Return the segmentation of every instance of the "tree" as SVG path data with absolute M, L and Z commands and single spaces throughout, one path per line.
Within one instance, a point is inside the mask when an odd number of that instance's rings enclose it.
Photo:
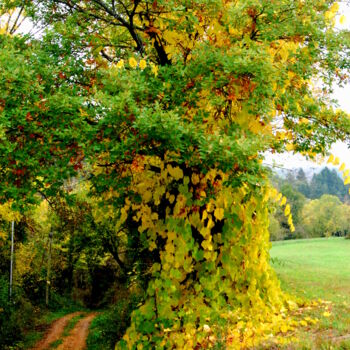
M 324 194 L 329 194 L 337 196 L 342 202 L 348 197 L 347 190 L 342 179 L 338 175 L 335 169 L 331 170 L 326 167 L 319 173 L 314 175 L 311 181 L 309 188 L 309 198 L 320 198 Z
M 279 152 L 287 149 L 309 154 L 325 153 L 334 140 L 349 141 L 350 121 L 346 114 L 331 107 L 328 97 L 333 82 L 343 83 L 349 66 L 348 56 L 349 38 L 347 33 L 333 30 L 337 5 L 331 1 L 206 1 L 175 1 L 39 0 L 26 3 L 26 10 L 44 21 L 52 29 L 38 42 L 2 37 L 0 59 L 0 89 L 2 137 L 0 167 L 1 175 L 0 200 L 14 199 L 21 204 L 33 201 L 37 192 L 50 198 L 62 187 L 63 179 L 74 175 L 82 168 L 90 178 L 93 193 L 115 208 L 112 216 L 117 218 L 116 230 L 125 230 L 134 272 L 143 277 L 144 304 L 133 313 L 130 327 L 118 347 L 183 348 L 208 347 L 219 340 L 207 334 L 225 322 L 231 324 L 227 342 L 247 347 L 257 344 L 271 328 L 264 326 L 266 320 L 275 331 L 282 325 L 276 314 L 281 309 L 284 298 L 274 273 L 268 265 L 268 201 L 272 194 L 265 168 L 261 163 L 263 151 Z M 246 329 L 254 321 L 255 331 L 242 333 L 237 320 L 243 320 Z M 323 92 L 313 91 L 308 81 L 317 77 Z
M 312 200 L 305 205 L 303 212 L 303 225 L 309 237 L 320 237 L 329 236 L 337 234 L 344 235 L 348 232 L 350 227 L 348 221 L 348 216 L 350 212 L 350 208 L 347 204 L 342 204 L 338 197 L 331 195 L 323 195 L 318 199 Z

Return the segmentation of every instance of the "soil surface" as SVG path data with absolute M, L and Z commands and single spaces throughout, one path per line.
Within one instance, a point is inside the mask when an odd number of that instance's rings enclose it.
M 89 327 L 91 322 L 96 315 L 94 313 L 88 315 L 82 319 L 78 321 L 73 329 L 67 337 L 63 338 L 63 343 L 58 346 L 56 350 L 82 350 L 86 348 L 86 339 L 88 335 L 89 331 Z
M 50 345 L 60 339 L 62 339 L 62 343 L 55 349 L 62 350 L 82 350 L 86 348 L 86 339 L 88 335 L 90 323 L 97 314 L 95 313 L 89 314 L 85 317 L 78 321 L 67 337 L 62 338 L 63 331 L 71 319 L 76 316 L 82 314 L 82 312 L 76 312 L 65 316 L 53 322 L 54 323 L 50 326 L 43 339 L 38 342 L 35 347 L 30 350 L 46 350 L 50 349 Z

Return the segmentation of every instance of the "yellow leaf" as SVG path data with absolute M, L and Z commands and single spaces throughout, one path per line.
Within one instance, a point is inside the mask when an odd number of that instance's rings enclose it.
M 298 308 L 298 305 L 292 300 L 287 300 L 288 307 L 290 310 L 294 310 Z
M 342 163 L 340 167 L 339 166 L 339 171 L 343 171 L 345 168 L 345 163 Z
M 149 245 L 149 250 L 152 251 L 157 248 L 157 246 L 155 242 L 153 240 Z
M 283 197 L 280 204 L 281 206 L 285 205 L 287 200 L 285 196 L 283 196 Z
M 334 156 L 331 154 L 329 157 L 328 162 L 327 160 L 327 165 L 329 163 L 333 163 L 334 159 Z
M 167 253 L 173 253 L 175 252 L 175 248 L 173 244 L 172 243 L 168 243 L 167 245 L 166 243 L 165 249 Z
M 212 204 L 210 201 L 207 205 L 207 210 L 209 213 L 213 211 L 213 209 L 214 209 Z
M 287 144 L 286 146 L 286 150 L 289 151 L 295 150 L 294 149 L 294 145 L 292 144 Z
M 224 217 L 224 209 L 222 208 L 216 208 L 214 212 L 214 215 L 217 220 L 222 220 Z
M 348 177 L 348 176 L 350 172 L 350 170 L 348 169 L 343 172 L 343 176 L 344 178 Z
M 175 197 L 173 194 L 169 196 L 169 201 L 171 205 L 174 201 L 175 199 Z
M 116 65 L 116 68 L 119 69 L 123 68 L 124 66 L 124 61 L 122 58 L 121 61 L 120 59 Z
M 132 68 L 136 68 L 137 66 L 137 62 L 135 58 L 134 57 L 130 57 L 132 58 L 129 58 L 129 64 Z
M 338 165 L 340 162 L 339 158 L 337 156 L 334 160 L 333 164 L 336 165 Z
M 339 8 L 339 4 L 338 2 L 334 2 L 330 8 L 329 11 L 335 14 L 336 13 L 338 12 Z
M 151 66 L 152 73 L 156 76 L 158 75 L 158 67 L 152 63 Z
M 158 214 L 156 213 L 152 213 L 151 215 L 151 219 L 154 220 L 158 220 Z
M 285 209 L 284 213 L 286 217 L 290 214 L 290 206 L 288 203 L 285 208 Z
M 201 245 L 202 245 L 202 247 L 206 250 L 212 251 L 213 249 L 212 243 L 208 240 L 204 240 Z
M 140 69 L 142 70 L 146 68 L 147 64 L 145 60 L 143 59 L 142 59 L 139 64 Z
M 326 310 L 323 314 L 324 317 L 330 317 L 331 313 L 327 311 Z
M 142 198 L 145 203 L 149 202 L 152 198 L 152 192 L 150 191 L 144 191 L 146 192 L 142 193 Z
M 170 175 L 174 178 L 176 179 L 174 180 L 178 180 L 182 178 L 183 178 L 183 173 L 182 169 L 181 169 L 178 167 L 173 168 L 171 165 L 168 165 L 167 168 Z
M 195 185 L 199 183 L 199 179 L 200 180 L 198 175 L 196 174 L 192 174 L 191 179 L 192 183 Z
M 283 324 L 280 329 L 282 333 L 286 333 L 288 330 L 288 329 L 287 325 Z
M 344 25 L 346 21 L 346 17 L 343 15 L 342 15 L 339 20 L 339 23 L 342 25 Z
M 208 216 L 208 214 L 206 210 L 203 211 L 202 220 L 205 220 Z
M 301 320 L 300 323 L 301 326 L 307 326 L 307 322 L 305 320 Z
M 168 240 L 174 240 L 176 237 L 176 233 L 172 231 L 168 233 Z

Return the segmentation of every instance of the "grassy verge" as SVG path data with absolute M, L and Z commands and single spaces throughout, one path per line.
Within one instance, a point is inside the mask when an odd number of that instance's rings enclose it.
M 298 331 L 296 335 L 300 340 L 294 349 L 350 349 L 350 241 L 343 238 L 331 238 L 327 239 L 313 239 L 275 242 L 272 246 L 271 253 L 273 266 L 281 281 L 282 290 L 307 300 L 318 300 L 317 306 L 305 310 L 302 317 L 308 316 L 318 320 L 316 324 L 306 326 Z
M 130 323 L 130 317 L 131 313 L 137 306 L 141 299 L 135 295 L 129 295 L 129 297 L 118 302 L 114 305 L 110 307 L 110 309 L 101 311 L 93 320 L 89 328 L 89 334 L 87 340 L 87 350 L 114 350 L 116 342 L 120 340 L 123 336 Z

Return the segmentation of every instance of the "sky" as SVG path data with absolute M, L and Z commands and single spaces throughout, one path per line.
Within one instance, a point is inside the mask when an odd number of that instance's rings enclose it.
M 309 168 L 313 168 L 315 169 L 323 167 L 326 165 L 329 167 L 334 167 L 327 163 L 328 156 L 323 159 L 320 157 L 317 162 L 308 161 L 303 155 L 295 155 L 290 152 L 284 152 L 286 153 L 276 155 L 270 154 L 266 154 L 265 160 L 264 164 L 272 165 L 278 168 L 289 169 L 293 169 L 301 167 L 305 169 Z M 350 83 L 348 85 L 342 88 L 335 86 L 334 89 L 334 93 L 333 97 L 339 102 L 339 107 L 350 114 Z M 350 29 L 350 4 L 345 2 L 339 2 L 340 8 L 337 18 L 337 22 L 336 27 L 340 29 Z M 344 162 L 346 164 L 346 168 L 350 168 L 350 150 L 347 145 L 341 142 L 336 142 L 332 147 L 330 151 L 333 155 L 339 157 L 340 163 Z M 346 19 L 344 23 L 340 25 L 339 19 L 343 14 Z

